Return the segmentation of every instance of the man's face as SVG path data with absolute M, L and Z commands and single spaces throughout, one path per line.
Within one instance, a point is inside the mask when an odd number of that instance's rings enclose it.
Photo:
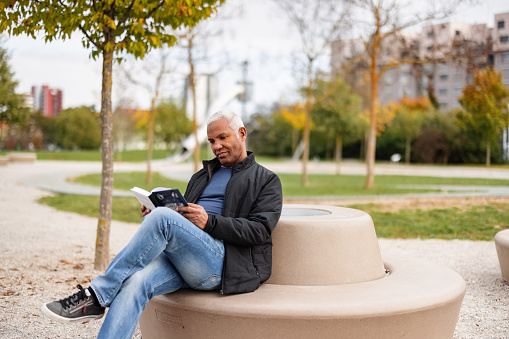
M 227 119 L 223 118 L 210 123 L 207 128 L 208 139 L 213 153 L 224 167 L 231 167 L 244 159 L 247 155 L 245 147 L 246 131 L 244 127 L 240 128 L 238 132 L 235 131 L 231 128 Z

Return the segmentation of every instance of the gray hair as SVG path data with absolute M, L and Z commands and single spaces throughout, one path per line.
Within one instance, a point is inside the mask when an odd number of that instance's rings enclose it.
M 224 118 L 228 120 L 230 126 L 237 134 L 241 127 L 244 127 L 244 124 L 242 120 L 239 115 L 233 112 L 229 111 L 220 111 L 213 113 L 209 118 L 206 125 L 208 126 L 213 122 Z

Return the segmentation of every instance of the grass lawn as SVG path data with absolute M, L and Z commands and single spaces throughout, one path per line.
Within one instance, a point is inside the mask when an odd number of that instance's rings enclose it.
M 356 204 L 348 207 L 360 209 L 370 214 L 374 222 L 377 236 L 383 238 L 434 238 L 450 240 L 454 239 L 473 240 L 493 240 L 494 235 L 501 230 L 509 228 L 509 202 L 499 202 L 486 205 L 472 205 L 465 207 L 456 207 L 425 209 L 404 209 L 396 211 L 386 211 L 379 206 L 372 204 Z
M 410 208 L 393 211 L 388 211 L 378 204 L 358 204 L 350 206 L 368 212 L 373 218 L 378 237 L 393 238 L 428 238 L 451 239 L 492 240 L 494 235 L 502 229 L 509 228 L 509 203 L 502 202 L 486 205 L 473 204 L 460 207 L 434 208 L 430 209 Z M 302 188 L 300 184 L 300 175 L 289 175 L 285 174 L 280 176 L 283 184 L 284 195 L 288 197 L 365 195 L 408 193 L 421 191 L 406 189 L 397 189 L 395 185 L 431 185 L 435 184 L 454 185 L 509 185 L 509 180 L 444 178 L 401 176 L 376 176 L 376 189 L 368 191 L 363 188 L 364 176 L 340 175 L 310 175 L 310 187 Z M 72 195 L 59 195 L 52 197 L 43 197 L 40 202 L 59 209 L 94 217 L 98 216 L 99 197 Z M 153 183 L 147 188 L 144 172 L 115 173 L 114 185 L 116 189 L 127 190 L 134 186 L 150 189 L 158 186 L 178 188 L 184 193 L 186 186 L 185 182 L 167 179 L 158 173 L 153 173 Z M 138 202 L 134 196 L 130 198 L 113 198 L 113 219 L 127 222 L 138 223 L 142 220 Z M 99 186 L 101 181 L 100 173 L 73 178 L 75 182 Z
M 433 189 L 402 189 L 397 187 L 397 185 L 468 185 L 509 186 L 509 180 L 485 179 L 451 178 L 412 176 L 382 175 L 375 176 L 375 186 L 372 190 L 364 188 L 365 176 L 349 175 L 309 175 L 309 187 L 303 188 L 300 180 L 301 176 L 296 174 L 283 174 L 279 175 L 283 185 L 283 192 L 284 196 L 293 197 L 316 196 L 348 196 L 371 195 L 399 194 L 410 193 L 431 192 Z
M 76 161 L 102 161 L 102 156 L 100 151 L 37 151 L 36 154 L 38 160 L 53 160 Z M 115 161 L 134 162 L 142 162 L 147 160 L 147 150 L 133 150 L 135 151 L 115 152 Z M 166 150 L 153 150 L 152 159 L 165 159 L 170 153 Z
M 399 189 L 396 185 L 478 185 L 509 186 L 509 180 L 485 179 L 445 178 L 430 177 L 382 175 L 375 178 L 375 188 L 371 190 L 363 188 L 364 184 L 365 176 L 347 175 L 309 175 L 310 186 L 305 188 L 301 185 L 301 176 L 297 174 L 281 174 L 280 176 L 282 183 L 284 196 L 289 197 L 322 196 L 347 196 L 396 194 L 430 192 L 435 190 L 427 189 Z M 153 182 L 149 188 L 145 183 L 145 172 L 130 172 L 128 173 L 115 173 L 114 184 L 114 189 L 119 189 L 128 190 L 134 186 L 138 186 L 148 190 L 160 186 L 165 187 L 178 188 L 184 193 L 187 183 L 168 179 L 162 176 L 157 173 L 153 173 Z M 101 174 L 92 174 L 73 178 L 72 181 L 80 183 L 97 186 L 101 185 Z
M 114 174 L 114 189 L 127 190 L 135 186 L 143 188 L 149 191 L 155 187 L 161 187 L 178 188 L 184 194 L 187 184 L 187 182 L 169 179 L 156 172 L 152 172 L 152 182 L 149 187 L 146 183 L 146 172 L 121 172 Z M 69 181 L 88 185 L 97 186 L 101 186 L 101 174 L 93 174 L 89 175 L 81 176 L 69 179 Z
M 500 230 L 509 228 L 509 203 L 494 203 L 489 205 L 473 205 L 466 208 L 455 207 L 425 210 L 419 209 L 408 209 L 388 212 L 372 204 L 359 204 L 348 206 L 368 212 L 373 218 L 378 238 L 424 238 L 478 240 L 492 240 L 494 235 Z M 41 198 L 40 202 L 60 210 L 78 213 L 92 217 L 97 217 L 99 213 L 99 197 L 91 196 L 61 195 Z M 113 197 L 112 219 L 132 223 L 141 223 L 140 203 L 134 198 L 127 198 Z

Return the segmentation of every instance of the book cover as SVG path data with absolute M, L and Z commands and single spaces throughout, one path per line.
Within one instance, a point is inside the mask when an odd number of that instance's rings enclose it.
M 146 207 L 152 210 L 157 207 L 167 207 L 176 210 L 177 207 L 182 206 L 188 206 L 187 202 L 179 190 L 180 189 L 175 189 L 160 187 L 155 188 L 150 192 L 138 187 L 133 187 L 131 190 L 140 203 Z

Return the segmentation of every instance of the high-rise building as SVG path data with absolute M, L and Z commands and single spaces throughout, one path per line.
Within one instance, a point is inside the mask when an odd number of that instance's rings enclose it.
M 31 96 L 33 101 L 33 110 L 40 110 L 43 116 L 50 117 L 55 117 L 59 115 L 62 110 L 62 104 L 63 94 L 62 90 L 58 89 L 53 89 L 46 85 L 40 87 L 32 86 L 31 92 Z
M 492 31 L 493 45 L 493 55 L 494 67 L 498 70 L 502 71 L 502 74 L 504 85 L 509 88 L 509 12 L 505 13 L 497 14 L 495 16 L 495 23 L 494 27 Z

